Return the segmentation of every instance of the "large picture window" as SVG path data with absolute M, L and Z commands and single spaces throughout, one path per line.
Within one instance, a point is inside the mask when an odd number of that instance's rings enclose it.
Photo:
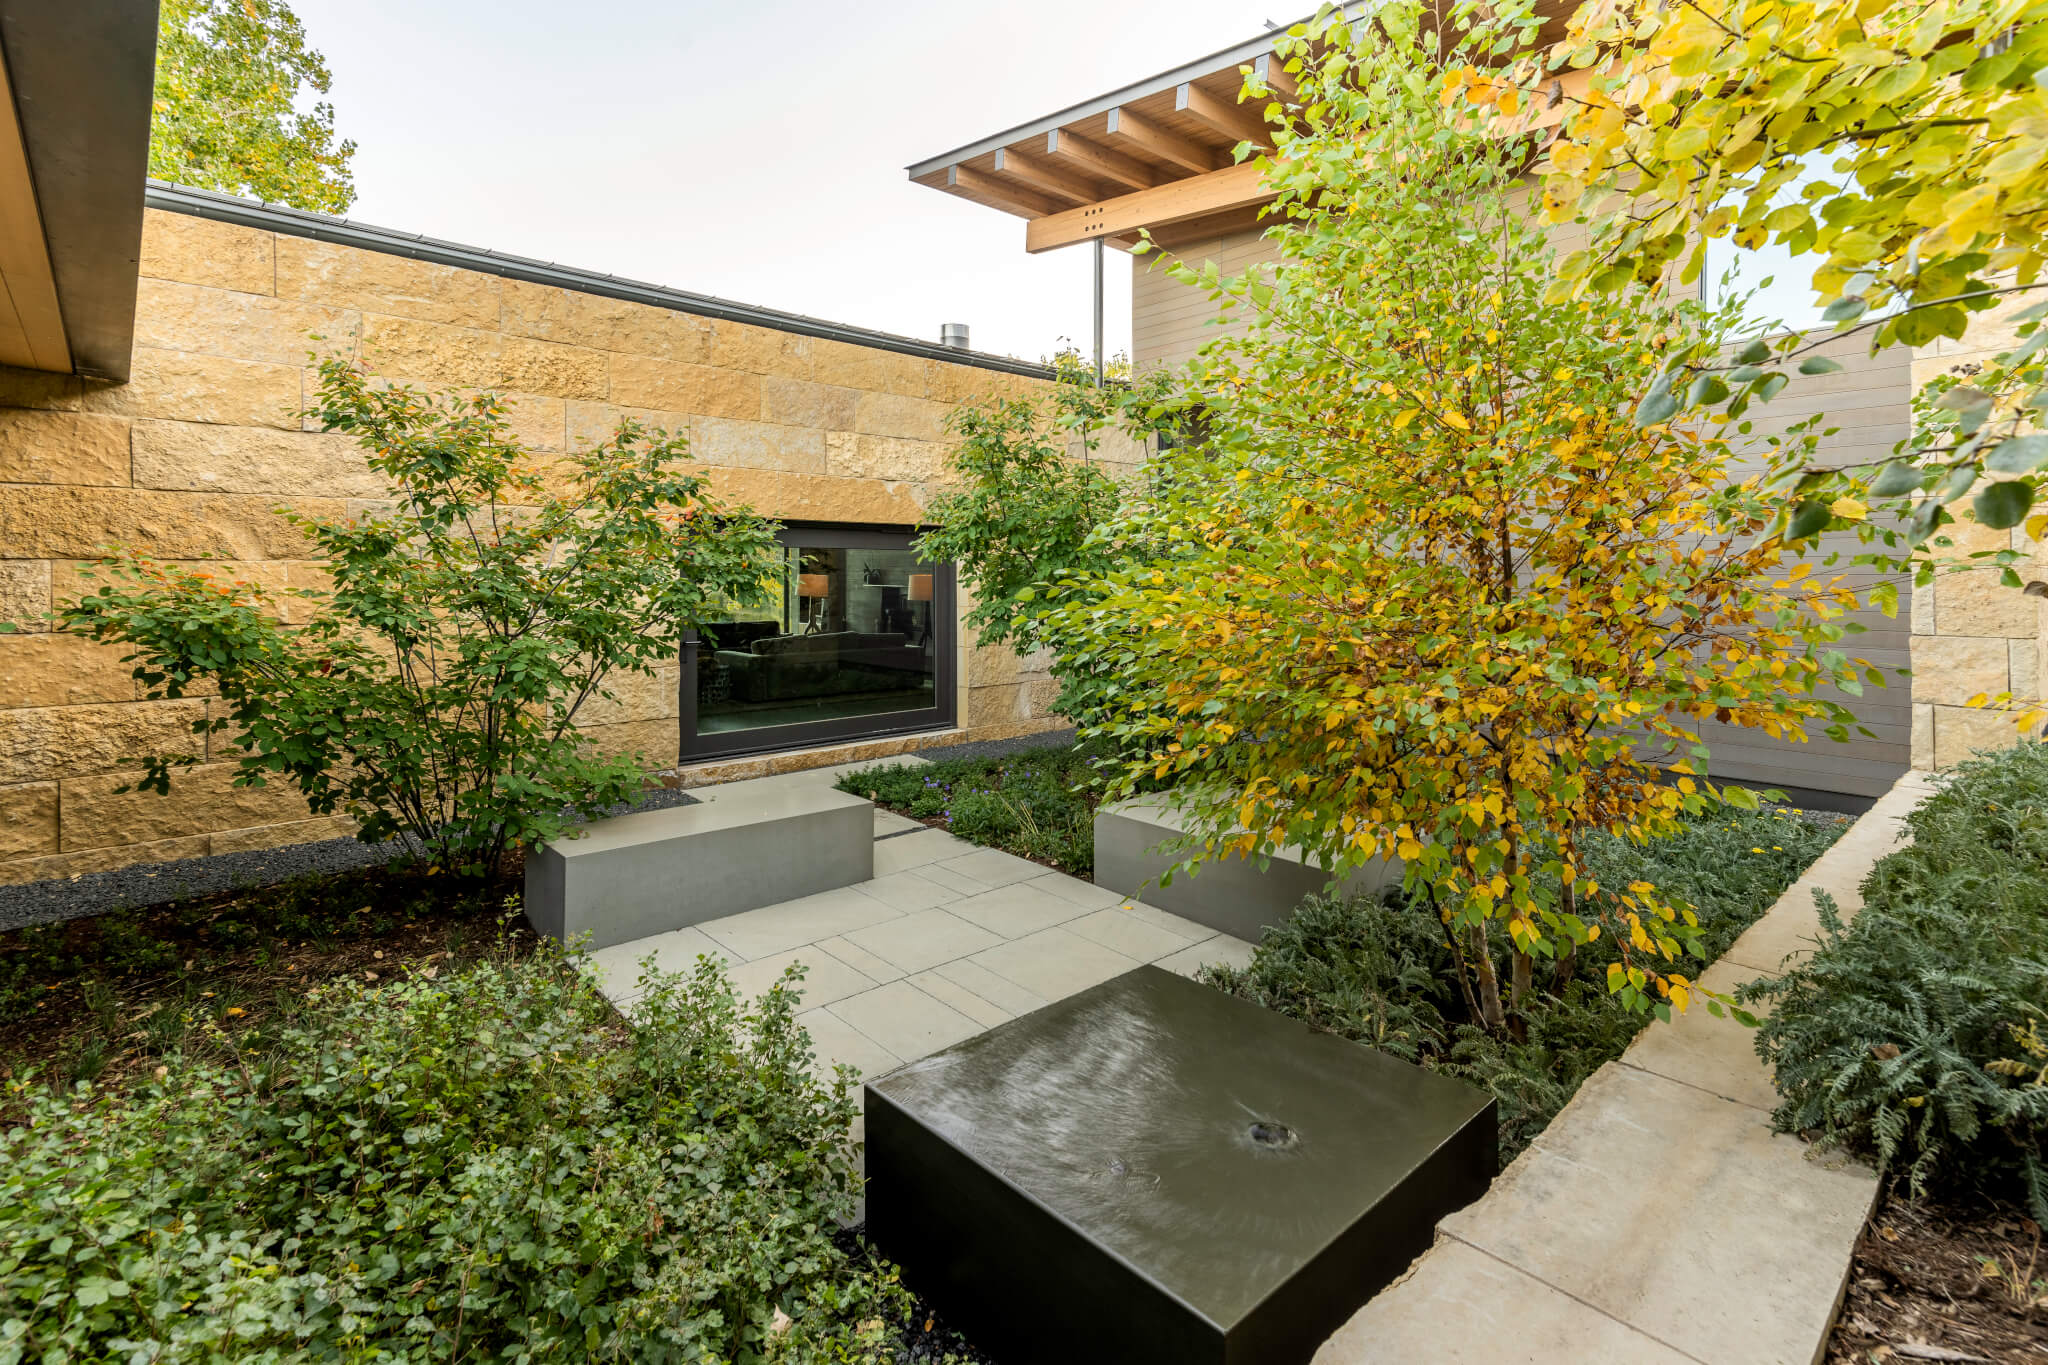
M 780 561 L 772 573 L 770 605 L 733 611 L 729 620 L 707 623 L 685 649 L 681 700 L 683 760 L 755 752 L 948 726 L 954 721 L 954 599 L 952 567 L 924 562 L 911 549 L 908 533 L 793 526 L 782 531 Z

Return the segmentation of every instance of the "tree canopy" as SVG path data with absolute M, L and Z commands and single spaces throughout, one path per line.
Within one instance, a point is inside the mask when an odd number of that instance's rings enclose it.
M 304 29 L 286 0 L 164 0 L 161 13 L 149 166 L 153 178 L 318 211 L 340 214 L 356 198 L 350 166 L 356 143 L 335 140 L 332 106 L 323 100 L 307 103 L 305 95 L 328 93 L 332 79 L 322 54 L 308 46 Z

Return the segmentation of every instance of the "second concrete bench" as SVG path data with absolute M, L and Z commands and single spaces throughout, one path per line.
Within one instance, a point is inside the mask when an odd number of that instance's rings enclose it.
M 1161 887 L 1158 878 L 1186 855 L 1159 850 L 1185 838 L 1185 825 L 1177 812 L 1163 803 L 1137 800 L 1102 806 L 1094 817 L 1095 884 L 1256 944 L 1266 927 L 1283 922 L 1306 897 L 1333 889 L 1347 895 L 1373 895 L 1401 881 L 1403 870 L 1399 862 L 1375 862 L 1354 872 L 1333 888 L 1329 873 L 1306 861 L 1298 849 L 1280 850 L 1265 866 L 1238 856 L 1210 860 Z
M 566 942 L 585 934 L 584 947 L 597 949 L 873 879 L 873 805 L 865 799 L 824 787 L 803 786 L 729 797 L 715 802 L 634 814 L 590 823 L 578 837 L 551 842 L 529 852 L 525 874 L 525 912 L 536 931 Z

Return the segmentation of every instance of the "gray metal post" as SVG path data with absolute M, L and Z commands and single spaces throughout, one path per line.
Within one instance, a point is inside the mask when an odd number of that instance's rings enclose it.
M 1094 262 L 1093 314 L 1093 327 L 1095 378 L 1098 388 L 1102 385 L 1105 377 L 1104 354 L 1104 240 L 1098 237 L 1093 240 Z

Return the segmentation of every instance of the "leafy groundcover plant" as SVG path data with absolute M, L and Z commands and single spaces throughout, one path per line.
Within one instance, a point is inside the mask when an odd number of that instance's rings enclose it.
M 11 1086 L 12 1127 L 0 1141 L 0 1361 L 863 1361 L 883 1359 L 909 1301 L 888 1269 L 852 1257 L 832 1237 L 859 1194 L 847 1076 L 816 1080 L 790 977 L 745 1009 L 716 965 L 702 960 L 692 976 L 652 975 L 630 1032 L 557 954 L 496 962 L 434 980 L 426 972 L 380 989 L 358 983 L 318 988 L 314 1008 L 260 1055 L 216 1039 L 125 1096 Z
M 1092 829 L 1094 802 L 1090 759 L 1082 749 L 1050 747 L 1005 757 L 959 759 L 919 765 L 896 765 L 849 774 L 837 786 L 914 818 L 935 821 L 959 837 L 1043 862 L 1075 876 L 1088 877 L 1093 871 Z
M 1747 993 L 1773 1011 L 1758 1035 L 1759 1052 L 1774 1066 L 1783 1102 L 1773 1119 L 1783 1131 L 1817 1132 L 1824 1141 L 1875 1154 L 1884 1168 L 1903 1173 L 1913 1193 L 1978 1189 L 2000 1197 L 2024 1197 L 2037 1221 L 2048 1217 L 2048 888 L 2048 745 L 2030 743 L 1959 766 L 1949 783 L 1907 817 L 1913 843 L 1880 861 L 1862 887 L 1864 906 L 1851 923 L 1822 897 L 1822 946 L 1798 968 Z
M 1500 1156 L 1504 1163 L 1523 1150 L 1594 1071 L 1623 1052 L 1648 1021 L 1642 1014 L 1614 1009 L 1604 986 L 1606 964 L 1619 958 L 1603 937 L 1581 948 L 1583 975 L 1558 992 L 1530 996 L 1521 1019 L 1523 1038 L 1479 1028 L 1445 924 L 1427 905 L 1394 899 L 1383 905 L 1369 900 L 1311 899 L 1286 923 L 1269 930 L 1248 968 L 1206 968 L 1210 983 L 1313 1025 L 1481 1086 L 1500 1100 Z M 1717 958 L 1847 826 L 1845 821 L 1769 810 L 1691 818 L 1674 835 L 1639 846 L 1612 836 L 1595 836 L 1586 843 L 1587 869 L 1602 887 L 1624 889 L 1633 881 L 1649 880 L 1699 916 L 1705 959 Z M 1500 959 L 1510 950 L 1504 932 L 1494 931 L 1493 953 Z

